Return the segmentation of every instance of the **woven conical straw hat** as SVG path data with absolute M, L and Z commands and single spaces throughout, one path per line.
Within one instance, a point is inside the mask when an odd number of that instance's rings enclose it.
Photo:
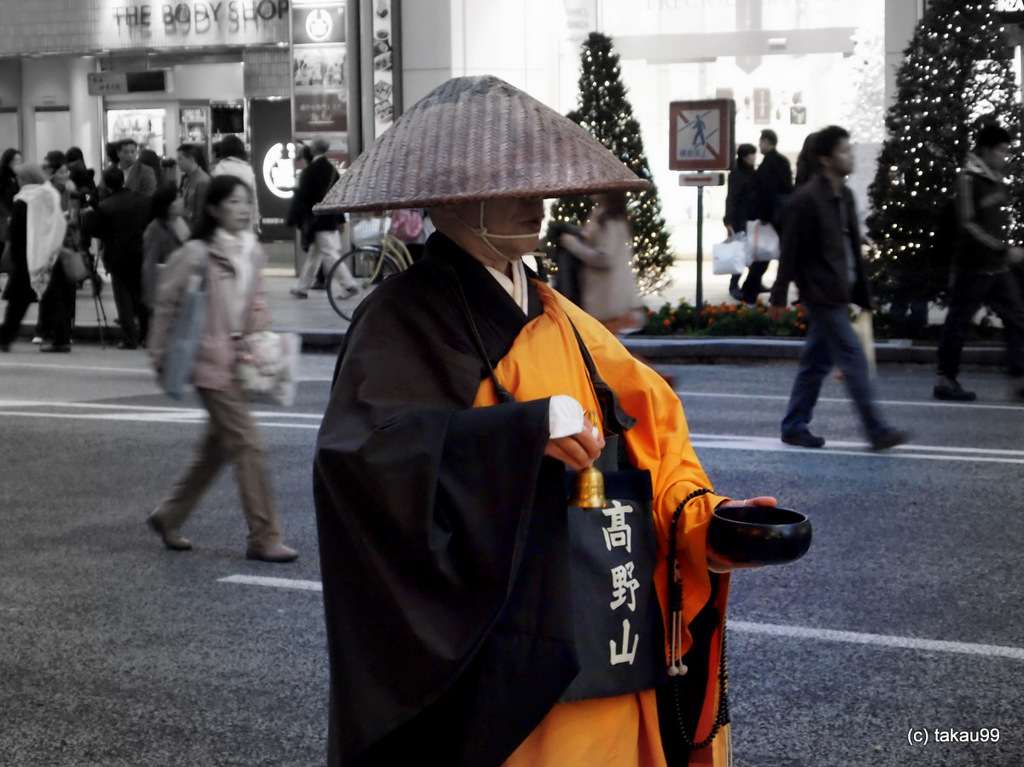
M 506 82 L 490 75 L 450 79 L 411 107 L 367 151 L 360 155 L 316 208 L 317 212 L 396 209 L 505 198 L 546 198 L 611 191 L 642 191 L 649 186 L 580 126 Z

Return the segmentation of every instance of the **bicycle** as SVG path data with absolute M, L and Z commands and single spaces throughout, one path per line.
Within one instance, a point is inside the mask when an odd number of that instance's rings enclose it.
M 408 268 L 413 262 L 406 244 L 389 233 L 391 217 L 385 216 L 380 218 L 377 241 L 364 242 L 343 255 L 330 267 L 325 280 L 329 302 L 337 314 L 347 320 L 351 320 L 356 309 L 369 294 L 386 279 Z M 354 242 L 359 242 L 354 233 L 359 224 L 373 224 L 366 220 L 353 224 Z

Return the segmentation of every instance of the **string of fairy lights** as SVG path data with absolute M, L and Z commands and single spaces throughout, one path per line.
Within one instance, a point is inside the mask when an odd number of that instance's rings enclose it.
M 567 116 L 578 123 L 621 159 L 633 172 L 651 182 L 651 189 L 628 196 L 628 206 L 634 233 L 633 247 L 634 255 L 632 267 L 641 290 L 646 293 L 658 290 L 666 283 L 666 271 L 673 261 L 659 197 L 644 150 L 638 121 L 634 118 L 621 77 L 618 55 L 613 51 L 612 39 L 594 31 L 584 43 L 581 58 L 580 94 L 578 107 Z M 551 207 L 550 216 L 553 220 L 576 225 L 585 222 L 594 205 L 588 197 L 569 197 L 558 200 Z

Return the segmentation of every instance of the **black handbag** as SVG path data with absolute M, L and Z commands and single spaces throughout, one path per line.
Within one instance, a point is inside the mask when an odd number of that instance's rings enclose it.
M 617 696 L 654 688 L 666 681 L 663 620 L 654 585 L 657 542 L 653 519 L 653 493 L 650 472 L 631 466 L 619 436 L 637 422 L 623 411 L 615 393 L 600 376 L 591 356 L 573 324 L 573 330 L 601 410 L 601 420 L 610 436 L 595 466 L 602 471 L 607 503 L 602 509 L 586 509 L 568 505 L 574 619 L 581 670 L 560 699 L 564 701 Z M 567 499 L 573 480 L 573 472 L 566 471 Z

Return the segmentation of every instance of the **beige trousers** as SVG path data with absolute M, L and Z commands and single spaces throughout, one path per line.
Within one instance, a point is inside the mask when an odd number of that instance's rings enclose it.
M 209 414 L 206 434 L 202 444 L 184 473 L 155 512 L 169 530 L 180 530 L 204 493 L 226 462 L 234 463 L 244 514 L 249 530 L 247 541 L 250 548 L 262 549 L 282 541 L 276 516 L 274 499 L 269 482 L 269 465 L 265 444 L 243 395 L 233 390 L 223 391 L 199 388 L 198 393 Z

